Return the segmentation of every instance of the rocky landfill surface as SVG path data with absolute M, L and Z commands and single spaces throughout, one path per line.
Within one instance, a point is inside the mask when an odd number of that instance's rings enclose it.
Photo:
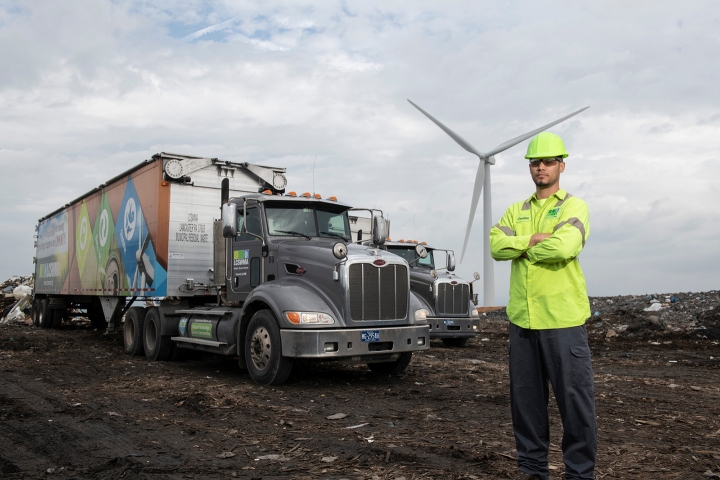
M 609 341 L 614 338 L 643 339 L 651 340 L 667 336 L 678 335 L 701 339 L 720 340 L 720 291 L 713 290 L 706 292 L 669 293 L 665 294 L 616 296 L 608 297 L 589 297 L 592 315 L 587 322 L 588 333 L 593 338 L 603 337 Z M 507 320 L 505 308 L 480 313 L 490 320 Z

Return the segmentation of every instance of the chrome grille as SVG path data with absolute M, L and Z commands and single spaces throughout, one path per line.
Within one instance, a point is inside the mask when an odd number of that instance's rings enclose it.
M 356 321 L 369 320 L 388 320 L 405 318 L 407 314 L 408 292 L 408 278 L 407 268 L 403 265 L 390 264 L 380 268 L 368 263 L 350 264 L 349 271 L 349 291 L 351 319 Z
M 454 285 L 443 282 L 438 284 L 437 303 L 437 315 L 467 315 L 468 311 L 468 306 L 470 291 L 468 284 L 458 284 Z

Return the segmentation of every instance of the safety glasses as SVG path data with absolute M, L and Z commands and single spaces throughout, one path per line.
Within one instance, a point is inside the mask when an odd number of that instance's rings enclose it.
M 545 165 L 546 167 L 550 167 L 554 166 L 560 162 L 563 161 L 559 158 L 556 157 L 554 158 L 534 159 L 529 161 L 530 166 L 533 168 L 538 168 L 540 164 L 541 163 Z

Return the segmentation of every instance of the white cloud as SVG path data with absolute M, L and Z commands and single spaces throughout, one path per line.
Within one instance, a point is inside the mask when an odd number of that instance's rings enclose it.
M 593 5 L 559 2 L 550 6 L 527 2 L 415 2 L 403 4 L 286 1 L 208 3 L 198 0 L 148 2 L 77 0 L 63 3 L 26 2 L 0 12 L 0 157 L 0 218 L 6 233 L 0 240 L 0 278 L 31 271 L 33 229 L 36 219 L 158 151 L 172 151 L 288 167 L 290 189 L 311 188 L 314 158 L 316 190 L 353 204 L 382 208 L 392 218 L 392 237 L 417 237 L 439 246 L 461 249 L 477 162 L 404 100 L 412 99 L 483 151 L 583 106 L 591 109 L 552 130 L 562 135 L 571 154 L 562 185 L 590 203 L 593 233 L 581 258 L 591 295 L 717 288 L 720 255 L 714 247 L 720 229 L 715 178 L 719 152 L 720 100 L 716 94 L 720 69 L 714 61 L 718 36 L 713 2 L 705 2 Z M 493 172 L 493 218 L 498 219 L 506 206 L 532 193 L 520 145 L 498 156 Z M 482 269 L 481 211 L 479 207 L 466 259 L 458 272 L 467 277 Z M 496 264 L 497 298 L 507 300 L 508 264 Z

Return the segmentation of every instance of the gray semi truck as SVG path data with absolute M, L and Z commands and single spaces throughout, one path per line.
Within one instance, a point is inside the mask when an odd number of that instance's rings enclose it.
M 281 384 L 288 378 L 295 358 L 367 364 L 372 371 L 397 375 L 408 367 L 413 352 L 430 348 L 427 303 L 411 291 L 408 261 L 381 248 L 385 240 L 386 220 L 373 213 L 369 243 L 361 245 L 352 242 L 348 212 L 352 206 L 319 195 L 286 193 L 285 169 L 161 152 L 46 216 L 38 223 L 35 264 L 34 323 L 40 327 L 59 327 L 73 309 L 84 309 L 95 326 L 113 331 L 121 328 L 126 352 L 153 360 L 170 360 L 183 349 L 234 356 L 257 384 Z M 154 298 L 154 306 L 137 307 L 137 299 Z
M 454 251 L 436 248 L 413 240 L 388 241 L 383 244 L 382 248 L 405 259 L 410 264 L 410 275 L 411 289 L 419 298 L 424 308 L 430 312 L 428 319 L 431 338 L 439 338 L 446 346 L 457 347 L 464 347 L 469 340 L 480 332 L 479 314 L 476 308 L 477 296 L 473 291 L 473 282 L 467 282 L 453 273 L 455 269 Z M 440 260 L 438 253 L 444 256 L 444 266 L 440 267 L 435 262 Z M 480 275 L 476 272 L 473 277 L 478 280 Z

